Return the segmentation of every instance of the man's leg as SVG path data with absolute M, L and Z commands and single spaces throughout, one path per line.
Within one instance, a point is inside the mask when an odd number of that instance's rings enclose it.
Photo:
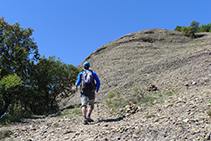
M 90 106 L 88 110 L 88 114 L 87 119 L 89 122 L 93 122 L 95 121 L 91 119 L 91 114 L 94 108 L 94 98 L 93 100 L 89 100 L 89 106 Z
M 93 110 L 94 109 L 90 107 L 88 110 L 88 116 L 86 117 L 90 118 L 91 116 L 91 114 Z
M 82 107 L 81 105 L 82 111 L 83 116 L 84 124 L 88 124 L 87 121 L 86 115 L 87 111 L 87 106 L 86 106 L 88 102 L 87 99 L 88 98 L 84 95 L 81 96 L 81 101 Z
M 86 106 L 82 106 L 82 110 L 83 118 L 86 119 L 86 115 L 87 109 L 86 111 Z

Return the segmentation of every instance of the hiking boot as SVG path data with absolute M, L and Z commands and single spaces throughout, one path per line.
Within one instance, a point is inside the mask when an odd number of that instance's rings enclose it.
M 84 122 L 84 125 L 88 125 L 88 122 L 86 118 L 83 122 Z
M 88 122 L 94 122 L 94 120 L 89 117 L 87 119 Z

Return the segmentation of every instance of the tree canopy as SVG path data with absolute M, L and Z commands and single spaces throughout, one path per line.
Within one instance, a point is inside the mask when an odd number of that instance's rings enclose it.
M 6 112 L 14 113 L 14 107 L 20 107 L 20 112 L 41 113 L 46 113 L 53 110 L 57 107 L 57 103 L 56 99 L 59 95 L 63 94 L 67 96 L 73 92 L 72 87 L 80 70 L 72 65 L 68 65 L 62 62 L 58 58 L 56 61 L 55 57 L 48 57 L 50 58 L 41 57 L 38 51 L 38 47 L 33 38 L 31 37 L 33 33 L 33 29 L 29 27 L 25 29 L 21 27 L 19 23 L 16 23 L 12 25 L 8 24 L 4 19 L 5 18 L 0 18 L 0 80 L 0 116 Z
M 178 31 L 179 31 L 183 33 L 183 35 L 188 36 L 190 36 L 192 38 L 196 38 L 196 37 L 195 33 L 200 32 L 211 32 L 211 23 L 210 23 L 206 25 L 207 24 L 201 24 L 203 25 L 199 26 L 199 22 L 195 21 L 192 21 L 189 27 L 185 26 L 181 27 L 183 26 L 175 26 L 177 27 L 173 30 Z

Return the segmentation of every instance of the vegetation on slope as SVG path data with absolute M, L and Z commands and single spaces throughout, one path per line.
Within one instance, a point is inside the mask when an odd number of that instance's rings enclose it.
M 175 26 L 177 27 L 173 30 L 178 31 L 179 31 L 183 33 L 183 35 L 189 36 L 193 38 L 196 38 L 196 34 L 194 33 L 203 32 L 211 32 L 211 23 L 210 23 L 206 25 L 207 24 L 201 24 L 203 25 L 199 26 L 199 22 L 195 21 L 192 21 L 189 27 L 185 26 L 181 27 L 183 26 Z
M 37 44 L 34 42 L 32 37 L 33 29 L 29 27 L 28 29 L 21 28 L 19 22 L 12 25 L 8 24 L 4 19 L 5 18 L 0 18 L 0 69 L 1 67 L 0 76 L 0 117 L 6 114 L 6 118 L 5 116 L 2 120 L 9 117 L 21 117 L 25 115 L 49 113 L 58 109 L 56 98 L 61 94 L 63 96 L 67 96 L 73 92 L 72 87 L 76 79 L 79 69 L 72 65 L 66 64 L 62 62 L 54 57 L 45 58 L 44 56 L 40 57 Z

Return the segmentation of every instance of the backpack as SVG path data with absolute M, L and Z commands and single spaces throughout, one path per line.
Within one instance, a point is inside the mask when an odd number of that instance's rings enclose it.
M 85 71 L 85 69 L 82 73 L 82 81 L 81 86 L 82 90 L 90 92 L 91 91 L 95 90 L 95 83 L 92 71 L 93 70 Z

